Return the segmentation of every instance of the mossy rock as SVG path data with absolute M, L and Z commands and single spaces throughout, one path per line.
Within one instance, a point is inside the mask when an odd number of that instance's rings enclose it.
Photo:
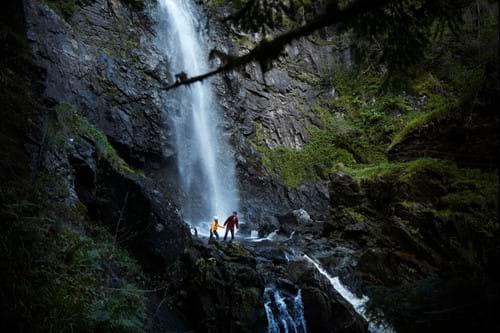
M 107 160 L 113 168 L 120 173 L 127 175 L 141 175 L 126 163 L 118 154 L 107 138 L 105 134 L 94 126 L 71 105 L 66 103 L 60 103 L 55 108 L 55 117 L 52 118 L 48 126 L 48 143 L 55 149 L 61 149 L 65 150 L 69 149 L 73 141 L 79 138 L 90 141 L 94 144 L 98 157 Z

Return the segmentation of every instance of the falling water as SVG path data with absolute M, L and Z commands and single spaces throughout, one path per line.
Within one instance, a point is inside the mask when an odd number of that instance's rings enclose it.
M 264 294 L 264 306 L 268 322 L 268 333 L 307 333 L 306 323 L 304 316 L 304 309 L 302 301 L 301 291 L 300 289 L 295 297 L 287 302 L 278 289 L 273 287 L 274 288 L 266 288 Z
M 300 289 L 299 289 L 297 294 L 294 299 L 292 310 L 292 317 L 295 318 L 296 322 L 297 332 L 302 332 L 306 333 L 307 332 L 306 323 L 304 315 L 304 308 L 302 300 L 302 293 Z
M 350 292 L 340 281 L 338 277 L 332 277 L 318 262 L 307 255 L 304 255 L 304 257 L 307 261 L 311 262 L 321 275 L 323 275 L 330 283 L 333 287 L 344 299 L 350 303 L 358 314 L 368 321 L 369 325 L 369 333 L 394 333 L 394 330 L 388 324 L 383 322 L 379 324 L 374 322 L 370 321 L 366 313 L 365 308 L 365 304 L 369 301 L 368 297 L 363 295 L 361 298 Z
M 238 197 L 236 187 L 234 162 L 229 143 L 224 135 L 223 120 L 218 110 L 210 79 L 187 86 L 179 87 L 169 94 L 169 102 L 166 106 L 166 111 L 175 131 L 177 158 L 180 186 L 184 194 L 181 205 L 185 219 L 198 227 L 203 220 L 207 223 L 213 215 L 225 217 L 238 208 Z M 209 70 L 207 46 L 200 24 L 201 20 L 190 0 L 159 0 L 158 40 L 167 57 L 171 74 L 185 73 L 189 77 L 205 73 Z M 199 230 L 204 233 L 208 226 Z

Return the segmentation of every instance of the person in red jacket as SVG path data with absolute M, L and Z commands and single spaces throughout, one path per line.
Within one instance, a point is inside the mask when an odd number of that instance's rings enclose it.
M 238 228 L 238 220 L 237 213 L 235 210 L 232 215 L 228 217 L 224 223 L 224 227 L 226 227 L 226 233 L 225 231 L 224 241 L 226 240 L 229 230 L 231 233 L 231 240 L 234 240 L 234 228 L 235 226 L 237 230 Z

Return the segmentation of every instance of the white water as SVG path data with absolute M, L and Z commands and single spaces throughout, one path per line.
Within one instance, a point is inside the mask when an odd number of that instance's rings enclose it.
M 333 287 L 345 300 L 351 304 L 357 313 L 361 315 L 364 319 L 368 321 L 369 325 L 368 330 L 372 333 L 394 333 L 394 331 L 389 325 L 385 323 L 379 324 L 371 322 L 368 317 L 365 310 L 365 306 L 369 299 L 368 297 L 364 295 L 360 298 L 355 295 L 348 290 L 340 281 L 338 277 L 332 277 L 318 262 L 307 255 L 304 254 L 304 258 L 308 261 L 311 262 L 321 275 L 323 275 L 330 283 Z
M 297 294 L 292 300 L 287 303 L 285 299 L 277 288 L 265 288 L 264 295 L 264 305 L 268 323 L 268 333 L 307 333 L 307 329 L 303 311 L 304 309 L 301 294 L 301 290 L 299 290 Z
M 177 164 L 181 189 L 184 194 L 181 205 L 184 217 L 193 226 L 197 228 L 200 235 L 208 234 L 209 225 L 214 215 L 219 216 L 219 221 L 225 221 L 232 211 L 238 210 L 238 195 L 236 186 L 234 161 L 228 139 L 224 137 L 223 118 L 219 112 L 210 79 L 187 86 L 178 88 L 169 94 L 169 102 L 166 106 L 166 112 L 173 125 L 176 140 Z M 159 0 L 158 35 L 159 46 L 165 50 L 172 74 L 184 73 L 191 77 L 209 71 L 207 45 L 200 24 L 201 20 L 190 0 Z
M 271 241 L 272 241 L 276 240 L 277 236 L 277 230 L 274 231 L 270 233 L 265 237 L 261 238 L 255 238 L 251 237 L 247 239 L 253 242 Z

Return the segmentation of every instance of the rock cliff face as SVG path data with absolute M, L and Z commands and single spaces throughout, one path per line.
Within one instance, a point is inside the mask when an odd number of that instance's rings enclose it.
M 168 294 L 154 293 L 149 296 L 148 330 L 201 328 L 206 331 L 228 332 L 264 330 L 266 326 L 262 295 L 265 286 L 287 278 L 284 268 L 276 270 L 270 262 L 283 263 L 283 252 L 274 250 L 271 244 L 263 249 L 234 246 L 208 246 L 192 240 L 176 206 L 175 155 L 161 86 L 172 76 L 161 51 L 157 49 L 153 30 L 154 18 L 148 10 L 134 11 L 119 0 L 95 0 L 79 4 L 72 15 L 60 15 L 56 2 L 25 0 L 26 32 L 34 63 L 44 72 L 38 92 L 42 108 L 32 150 L 40 159 L 35 168 L 38 173 L 52 177 L 45 188 L 50 203 L 69 207 L 92 223 L 103 223 L 120 245 L 126 247 L 152 281 L 168 279 L 165 285 Z M 264 169 L 255 146 L 257 131 L 263 129 L 267 137 L 266 146 L 302 147 L 308 136 L 307 127 L 316 121 L 315 116 L 304 113 L 315 96 L 331 93 L 320 84 L 329 75 L 331 47 L 318 45 L 311 39 L 289 46 L 287 59 L 263 76 L 258 67 L 249 66 L 241 72 L 216 79 L 216 85 L 226 122 L 225 135 L 230 135 L 235 154 L 245 217 L 250 224 L 266 223 L 268 218 L 278 223 L 276 216 L 295 210 L 305 217 L 308 213 L 297 210 L 304 207 L 316 221 L 327 215 L 329 193 L 326 184 L 311 184 L 289 189 Z M 324 287 L 309 266 L 306 274 L 300 271 L 306 267 L 303 262 L 295 266 L 297 276 L 279 285 L 296 294 L 296 287 L 303 288 L 307 319 L 313 327 L 325 331 L 321 322 L 331 315 L 341 316 L 332 330 L 352 323 L 351 332 L 365 332 L 366 324 L 335 291 Z M 232 34 L 219 26 L 210 30 L 211 40 L 232 50 L 242 50 Z M 282 232 L 289 236 L 293 230 L 284 226 Z M 210 15 L 210 24 L 218 25 L 216 17 Z M 161 307 L 166 300 L 172 310 Z M 308 218 L 305 224 L 317 228 Z M 322 309 L 319 316 L 314 309 Z
M 143 241 L 156 243 L 143 247 L 137 243 L 136 249 L 140 252 L 147 248 L 154 252 L 165 245 L 158 246 L 167 226 L 180 230 L 184 228 L 180 215 L 165 190 L 147 176 L 165 164 L 173 153 L 168 140 L 169 131 L 162 112 L 164 102 L 162 98 L 159 80 L 166 73 L 165 62 L 156 49 L 150 28 L 152 23 L 148 16 L 132 11 L 121 1 L 92 1 L 78 8 L 72 17 L 65 19 L 45 2 L 26 0 L 24 4 L 27 26 L 27 37 L 33 51 L 35 63 L 46 71 L 43 96 L 49 109 L 45 118 L 45 140 L 41 148 L 49 150 L 41 166 L 53 174 L 60 174 L 66 181 L 69 189 L 67 202 L 74 206 L 78 200 L 84 204 L 92 218 L 107 221 L 113 229 L 120 219 L 137 234 L 150 233 Z M 48 141 L 51 136 L 59 135 L 59 127 L 66 127 L 69 121 L 75 128 L 62 134 L 62 140 L 68 140 L 70 148 L 61 149 Z M 182 251 L 184 239 L 189 233 L 180 231 L 179 235 L 172 235 L 172 239 L 178 239 L 169 245 Z M 116 163 L 103 163 L 99 156 L 103 154 Z M 111 203 L 103 208 L 103 201 Z M 140 172 L 130 168 L 141 168 Z
M 294 42 L 286 48 L 285 52 L 269 71 L 263 72 L 259 64 L 250 64 L 239 70 L 223 75 L 216 79 L 216 87 L 219 97 L 219 101 L 226 118 L 226 128 L 235 151 L 242 206 L 246 219 L 259 224 L 265 217 L 304 208 L 317 219 L 324 220 L 328 212 L 328 189 L 325 183 L 319 182 L 293 187 L 286 186 L 265 168 L 258 146 L 269 148 L 281 147 L 301 149 L 309 139 L 309 129 L 311 125 L 321 126 L 319 115 L 309 111 L 319 97 L 330 97 L 335 94 L 330 85 L 333 61 L 340 60 L 348 66 L 351 64 L 349 49 L 340 49 L 328 40 L 329 33 L 325 31 L 320 34 Z M 244 54 L 261 38 L 240 31 L 223 23 L 223 19 L 231 13 L 230 5 L 212 7 L 211 1 L 204 1 L 204 5 L 201 9 L 206 13 L 209 39 L 213 48 L 233 54 Z
M 25 9 L 27 21 L 28 39 L 32 46 L 36 62 L 47 70 L 45 97 L 58 102 L 68 102 L 78 109 L 106 134 L 112 143 L 130 164 L 142 167 L 155 167 L 172 155 L 172 149 L 169 145 L 168 134 L 168 125 L 162 117 L 163 101 L 158 81 L 166 72 L 166 64 L 160 53 L 156 50 L 151 26 L 152 22 L 146 15 L 131 11 L 121 1 L 92 1 L 78 9 L 70 19 L 65 20 L 45 3 L 38 1 L 25 1 Z
M 264 289 L 270 285 L 283 290 L 288 297 L 302 290 L 305 317 L 311 332 L 367 332 L 367 323 L 310 264 L 301 259 L 302 252 L 313 256 L 357 291 L 365 291 L 365 285 L 391 287 L 420 282 L 430 276 L 452 273 L 464 265 L 498 277 L 494 264 L 498 259 L 497 227 L 494 222 L 498 194 L 487 184 L 499 179 L 480 171 L 468 173 L 447 162 L 437 164 L 433 159 L 412 160 L 429 146 L 440 148 L 438 154 L 451 150 L 470 155 L 482 147 L 489 153 L 483 164 L 497 164 L 490 152 L 498 146 L 475 136 L 482 131 L 493 137 L 493 124 L 499 118 L 487 113 L 492 120 L 486 127 L 478 115 L 442 118 L 447 126 L 429 124 L 410 133 L 388 152 L 393 158 L 410 162 L 395 165 L 389 170 L 369 170 L 356 178 L 336 173 L 329 180 L 289 187 L 266 168 L 260 150 L 279 147 L 301 149 L 310 139 L 309 126 L 322 126 L 320 115 L 310 111 L 317 99 L 336 96 L 330 81 L 334 60 L 350 67 L 350 51 L 329 42 L 329 31 L 294 42 L 267 73 L 254 64 L 213 79 L 225 121 L 222 135 L 230 136 L 235 158 L 246 231 L 259 230 L 260 236 L 267 236 L 277 230 L 275 241 L 235 244 L 204 243 L 192 238 L 177 207 L 180 192 L 176 186 L 175 150 L 168 118 L 168 102 L 161 88 L 174 74 L 155 43 L 153 8 L 156 2 L 147 2 L 145 10 L 132 10 L 127 1 L 111 0 L 78 1 L 72 15 L 61 15 L 57 1 L 24 0 L 25 31 L 34 62 L 22 79 L 31 78 L 37 106 L 27 147 L 32 159 L 33 178 L 47 177 L 43 185 L 49 205 L 67 207 L 85 223 L 79 227 L 86 236 L 93 232 L 85 230 L 95 223 L 104 225 L 113 238 L 113 246 L 123 246 L 138 260 L 154 293 L 148 294 L 147 331 L 165 331 L 252 332 L 265 330 Z M 210 6 L 211 1 L 197 1 L 205 15 L 208 36 L 213 46 L 231 53 L 245 53 L 257 40 L 220 22 L 230 8 Z M 456 134 L 465 144 L 461 151 L 453 141 Z M 455 160 L 471 165 L 457 154 Z

